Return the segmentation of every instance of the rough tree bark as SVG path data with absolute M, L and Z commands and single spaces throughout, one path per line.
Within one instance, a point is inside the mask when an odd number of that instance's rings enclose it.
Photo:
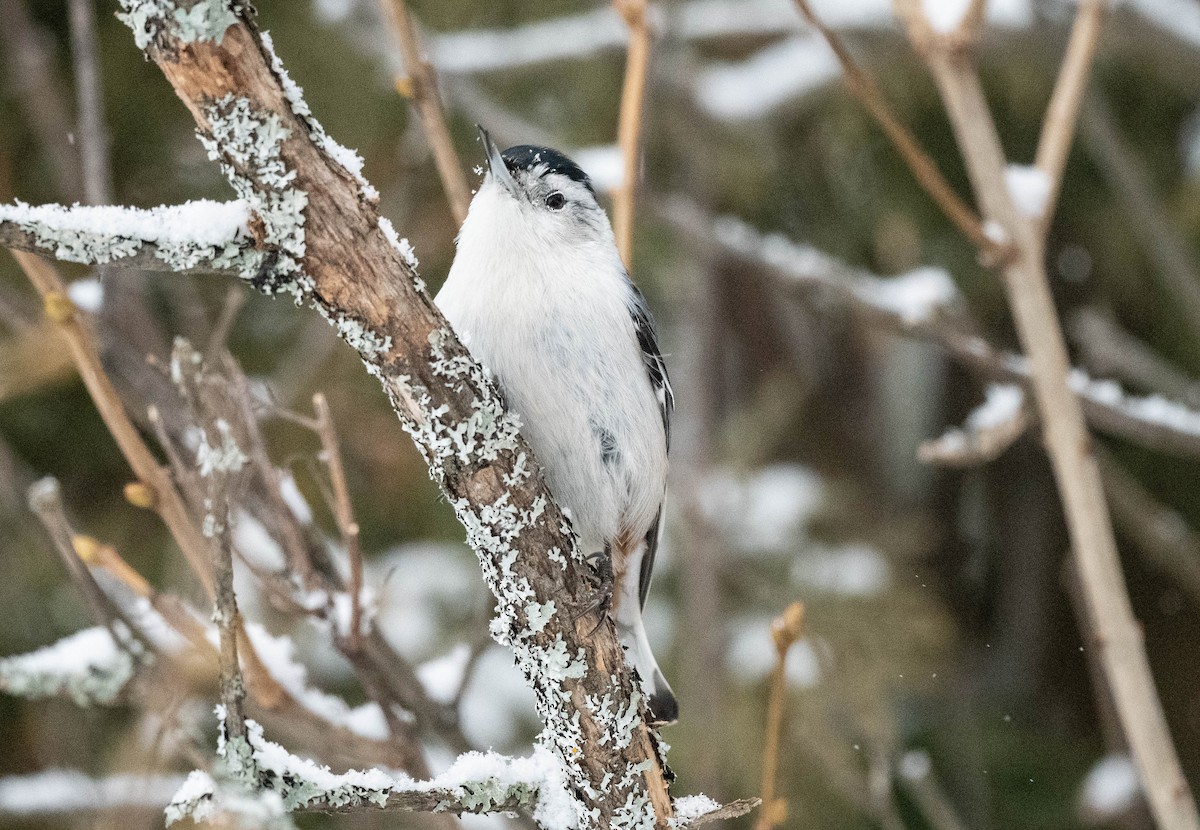
M 241 274 L 265 293 L 290 293 L 327 317 L 380 380 L 404 426 L 411 433 L 468 532 L 498 603 L 492 634 L 512 647 L 535 692 L 549 743 L 563 761 L 579 805 L 579 826 L 665 828 L 672 813 L 666 773 L 654 733 L 646 726 L 644 697 L 625 661 L 611 621 L 595 628 L 595 618 L 582 613 L 592 602 L 594 576 L 578 554 L 570 527 L 544 483 L 541 471 L 484 370 L 469 356 L 433 303 L 386 220 L 380 218 L 374 190 L 344 163 L 349 157 L 323 133 L 273 53 L 269 40 L 252 25 L 250 7 L 234 0 L 123 0 L 124 16 L 139 45 L 160 68 L 195 119 L 202 139 L 253 212 L 250 226 L 257 250 L 242 263 Z

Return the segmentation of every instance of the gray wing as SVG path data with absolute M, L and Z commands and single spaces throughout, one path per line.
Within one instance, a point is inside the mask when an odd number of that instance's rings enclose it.
M 664 428 L 664 434 L 668 450 L 670 445 L 670 421 L 674 406 L 674 398 L 664 359 L 659 348 L 653 320 L 644 297 L 634 284 L 630 283 L 633 299 L 631 311 L 639 346 L 647 373 L 658 401 Z M 645 550 L 641 559 L 639 589 L 640 605 L 644 607 L 650 586 L 655 556 L 661 535 L 662 505 L 645 537 Z

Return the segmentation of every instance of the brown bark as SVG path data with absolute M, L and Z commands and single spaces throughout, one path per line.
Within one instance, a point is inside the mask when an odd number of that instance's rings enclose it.
M 288 188 L 307 193 L 301 266 L 312 287 L 303 286 L 304 296 L 328 317 L 369 338 L 352 337 L 370 368 L 377 372 L 394 407 L 424 453 L 432 471 L 469 530 L 500 608 L 504 631 L 537 693 L 539 708 L 584 807 L 595 811 L 597 827 L 618 825 L 628 797 L 654 811 L 658 826 L 665 827 L 672 810 L 654 736 L 641 719 L 627 732 L 595 702 L 609 696 L 617 712 L 633 706 L 643 715 L 645 707 L 610 622 L 598 627 L 577 612 L 589 605 L 592 581 L 586 564 L 562 552 L 574 550 L 573 540 L 529 450 L 503 412 L 497 393 L 446 324 L 411 268 L 380 229 L 377 207 L 355 178 L 314 141 L 314 124 L 293 112 L 269 53 L 244 11 L 238 10 L 238 22 L 225 31 L 220 41 L 182 42 L 168 25 L 158 25 L 148 50 L 205 133 L 211 135 L 213 105 L 229 96 L 245 101 L 258 116 L 274 115 L 291 133 L 280 143 L 280 160 L 296 176 Z M 227 154 L 223 159 L 257 194 L 271 195 L 273 186 Z M 530 628 L 526 611 L 534 603 L 556 609 L 539 629 Z M 563 671 L 546 670 L 552 651 L 568 659 Z M 264 217 L 252 225 L 260 239 L 267 233 Z M 263 284 L 265 290 L 279 290 L 279 284 Z

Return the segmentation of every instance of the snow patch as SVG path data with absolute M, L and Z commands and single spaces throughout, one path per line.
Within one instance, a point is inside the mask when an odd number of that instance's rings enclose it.
M 1044 171 L 1035 166 L 1008 164 L 1005 175 L 1009 192 L 1018 211 L 1027 216 L 1037 218 L 1044 215 L 1048 206 L 1051 190 L 1051 181 Z
M 1129 809 L 1140 791 L 1140 786 L 1135 766 L 1127 755 L 1113 754 L 1104 757 L 1091 768 L 1084 779 L 1081 790 L 1081 800 L 1083 807 L 1096 816 L 1099 821 L 1112 820 Z
M 0 659 L 0 688 L 10 694 L 33 699 L 66 694 L 79 706 L 113 703 L 133 675 L 136 667 L 134 659 L 128 652 L 118 646 L 107 628 L 96 626 L 66 637 L 51 645 L 27 654 Z
M 851 544 L 837 548 L 808 548 L 799 554 L 791 569 L 791 577 L 795 582 L 823 592 L 850 597 L 863 597 L 876 595 L 886 590 L 890 582 L 890 568 L 886 559 L 877 549 L 864 544 Z
M 901 275 L 877 280 L 868 293 L 871 302 L 900 316 L 904 324 L 912 326 L 926 322 L 934 317 L 940 309 L 953 303 L 959 296 L 955 282 L 944 269 L 932 267 L 923 267 Z
M 949 34 L 957 30 L 961 24 L 970 6 L 971 0 L 922 0 L 921 6 L 924 14 L 931 27 L 936 31 L 942 34 Z
M 101 310 L 104 296 L 104 291 L 100 280 L 93 278 L 86 278 L 73 281 L 67 287 L 68 296 L 77 307 L 86 312 L 95 314 Z
M 619 145 L 600 145 L 577 149 L 574 153 L 574 160 L 587 174 L 593 185 L 599 192 L 611 193 L 620 189 L 624 182 L 624 155 Z
M 764 48 L 744 61 L 712 66 L 701 71 L 696 80 L 694 95 L 701 108 L 714 117 L 726 121 L 742 121 L 764 117 L 781 104 L 826 85 L 840 75 L 840 64 L 822 37 L 805 35 L 788 39 Z
M 271 676 L 282 686 L 304 707 L 330 723 L 341 726 L 369 739 L 385 740 L 389 734 L 382 714 L 377 704 L 372 703 L 353 709 L 340 697 L 316 689 L 309 685 L 307 669 L 296 657 L 296 646 L 290 638 L 285 636 L 275 637 L 257 622 L 246 622 L 246 631 L 257 654 Z

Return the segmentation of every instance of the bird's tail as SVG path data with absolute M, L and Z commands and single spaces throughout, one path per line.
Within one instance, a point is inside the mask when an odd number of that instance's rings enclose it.
M 628 649 L 628 655 L 641 678 L 649 697 L 649 708 L 653 726 L 659 726 L 674 723 L 678 720 L 679 710 L 677 699 L 658 666 L 650 647 L 642 620 L 641 609 L 636 601 L 622 602 L 618 607 L 616 616 L 618 628 L 623 645 Z

